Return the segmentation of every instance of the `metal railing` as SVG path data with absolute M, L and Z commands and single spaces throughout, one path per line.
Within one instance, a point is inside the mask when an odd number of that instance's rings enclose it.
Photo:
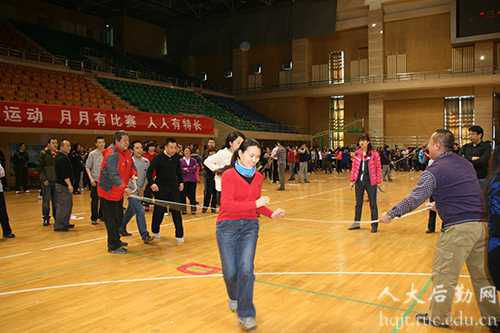
M 250 88 L 234 89 L 233 94 L 238 95 L 249 93 L 258 93 L 272 91 L 294 90 L 319 87 L 332 86 L 346 86 L 383 83 L 400 82 L 435 79 L 444 79 L 460 77 L 467 77 L 500 74 L 500 65 L 495 66 L 490 66 L 459 69 L 450 69 L 430 71 L 416 72 L 395 74 L 385 75 L 367 76 L 352 78 L 344 78 L 342 83 L 336 82 L 332 80 L 327 80 L 303 82 L 266 86 L 262 86 Z
M 116 66 L 98 64 L 88 60 L 71 60 L 64 56 L 53 55 L 46 53 L 15 49 L 6 46 L 0 45 L 0 56 L 4 56 L 40 62 L 41 63 L 49 63 L 55 65 L 61 65 L 74 70 L 83 71 L 92 71 L 112 74 L 120 78 L 137 79 L 142 79 L 165 83 L 169 83 L 175 86 L 180 87 L 198 88 L 228 93 L 228 88 L 221 86 L 215 86 L 206 84 L 202 84 L 192 81 L 177 79 L 179 78 L 166 77 L 153 72 L 147 72 L 130 70 L 126 70 Z
M 46 53 L 40 52 L 35 52 L 27 50 L 23 50 L 15 49 L 8 47 L 9 46 L 0 45 L 0 56 L 12 57 L 19 58 L 24 60 L 28 60 L 41 62 L 68 66 L 68 61 L 67 57 L 54 55 Z
M 430 134 L 425 136 L 385 136 L 381 137 L 377 136 L 370 136 L 370 141 L 373 147 L 373 148 L 382 147 L 385 145 L 389 145 L 393 150 L 397 144 L 399 149 L 401 149 L 404 147 L 410 148 L 411 147 L 419 147 L 429 143 Z M 358 137 L 350 137 L 344 139 L 344 146 L 349 147 L 355 147 L 358 142 Z
M 310 128 L 306 127 L 279 124 L 271 123 L 267 123 L 247 121 L 241 119 L 234 115 L 232 121 L 236 122 L 236 128 L 241 128 L 248 127 L 248 125 L 251 125 L 255 131 L 270 132 L 274 133 L 287 134 L 310 134 Z M 217 119 L 218 113 L 209 108 L 202 105 L 193 104 L 179 103 L 179 112 L 188 115 L 194 115 L 198 116 L 211 117 Z

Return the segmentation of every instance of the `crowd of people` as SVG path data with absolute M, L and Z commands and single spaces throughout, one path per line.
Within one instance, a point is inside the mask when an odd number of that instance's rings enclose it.
M 200 205 L 203 213 L 219 211 L 216 227 L 217 242 L 231 311 L 238 311 L 239 323 L 247 329 L 257 328 L 253 298 L 253 265 L 258 235 L 260 214 L 273 218 L 284 217 L 285 211 L 279 208 L 274 211 L 268 210 L 269 197 L 260 195 L 265 176 L 274 183 L 280 184 L 277 190 L 285 190 L 285 167 L 289 168 L 290 176 L 288 180 L 309 183 L 308 174 L 321 171 L 326 173 L 350 171 L 350 188 L 355 191 L 356 200 L 354 221 L 349 230 L 359 229 L 365 191 L 368 196 L 371 213 L 371 233 L 377 232 L 380 221 L 386 223 L 413 210 L 431 197 L 433 225 L 429 219 L 429 232 L 434 232 L 436 210 L 442 219 L 442 229 L 436 246 L 433 267 L 433 284 L 441 286 L 448 295 L 453 295 L 463 264 L 467 263 L 481 313 L 488 319 L 493 332 L 498 330 L 500 317 L 499 301 L 487 302 L 477 296 L 478 290 L 491 286 L 490 273 L 496 288 L 500 287 L 500 200 L 500 149 L 498 143 L 491 159 L 492 145 L 482 140 L 484 132 L 480 126 L 471 126 L 469 130 L 470 143 L 459 148 L 451 131 L 437 130 L 425 146 L 399 149 L 386 146 L 374 149 L 367 134 L 360 135 L 357 149 L 340 148 L 334 149 L 309 147 L 305 144 L 286 147 L 278 140 L 273 149 L 262 149 L 259 143 L 237 131 L 228 134 L 223 149 L 216 151 L 216 141 L 211 137 L 203 154 L 191 144 L 184 147 L 171 137 L 162 146 L 150 141 L 130 141 L 127 131 L 117 131 L 107 149 L 104 137 L 96 137 L 94 150 L 87 152 L 81 144 L 50 138 L 37 160 L 41 188 L 43 225 L 49 226 L 54 218 L 54 231 L 66 232 L 75 227 L 70 222 L 74 194 L 79 194 L 87 185 L 91 192 L 91 223 L 95 225 L 103 219 L 107 232 L 108 253 L 128 253 L 121 236 L 132 236 L 127 230 L 128 222 L 135 216 L 140 235 L 146 245 L 160 237 L 160 226 L 165 216 L 171 214 L 175 228 L 175 237 L 178 243 L 184 243 L 183 214 L 196 214 Z M 422 170 L 418 184 L 411 194 L 379 218 L 377 203 L 378 192 L 383 181 L 392 182 L 391 172 Z M 428 314 L 415 316 L 420 323 L 448 328 L 453 296 L 443 302 L 433 300 Z M 12 160 L 16 173 L 16 194 L 21 186 L 28 191 L 22 181 L 26 176 L 24 169 L 28 162 L 25 143 L 20 145 Z M 8 219 L 2 185 L 0 183 L 0 216 L 4 238 L 14 238 Z M 204 176 L 204 197 L 202 206 L 196 201 L 196 188 L 200 180 L 200 171 Z M 148 231 L 144 212 L 149 210 L 150 203 L 154 203 L 151 228 L 152 236 Z M 123 207 L 124 195 L 128 197 L 128 208 Z M 5 169 L 0 165 L 0 177 L 5 177 Z

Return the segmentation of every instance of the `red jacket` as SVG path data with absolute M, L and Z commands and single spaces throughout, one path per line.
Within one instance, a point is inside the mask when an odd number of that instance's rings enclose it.
M 264 206 L 256 209 L 256 200 L 260 199 L 263 179 L 262 173 L 256 172 L 250 185 L 234 168 L 230 168 L 223 173 L 221 181 L 221 203 L 217 222 L 224 220 L 253 219 L 257 219 L 257 213 L 270 217 L 272 215 L 272 211 L 268 208 Z
M 373 149 L 370 156 L 367 156 L 368 160 L 368 164 L 370 179 L 370 183 L 373 187 L 373 185 L 381 183 L 381 163 L 379 154 Z M 350 180 L 352 182 L 358 180 L 359 171 L 362 159 L 363 159 L 363 152 L 361 148 L 353 155 L 352 164 Z
M 98 195 L 110 201 L 120 201 L 123 197 L 125 188 L 128 186 L 129 179 L 134 175 L 139 175 L 128 150 L 123 152 L 116 148 L 115 144 L 110 146 L 110 147 L 103 151 L 103 160 L 99 176 L 98 185 Z
M 296 163 L 297 161 L 296 157 L 295 152 L 292 148 L 288 153 L 288 163 Z

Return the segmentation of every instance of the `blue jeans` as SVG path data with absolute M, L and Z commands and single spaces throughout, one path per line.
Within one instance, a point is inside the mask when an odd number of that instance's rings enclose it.
M 149 231 L 148 233 L 146 223 L 144 209 L 140 201 L 136 199 L 132 198 L 128 198 L 128 203 L 129 201 L 128 207 L 123 217 L 123 222 L 121 227 L 118 231 L 126 231 L 127 225 L 131 219 L 135 215 L 136 217 L 137 225 L 141 236 L 144 241 L 149 235 Z
M 253 295 L 255 276 L 253 272 L 254 268 L 254 260 L 259 229 L 259 224 L 258 219 L 242 219 L 238 220 L 224 220 L 216 223 L 216 233 L 218 246 L 222 264 L 223 274 L 229 298 L 238 301 L 238 314 L 240 318 L 256 317 L 256 311 L 253 302 Z
M 44 221 L 48 221 L 50 218 L 50 202 L 52 197 L 52 213 L 55 220 L 57 208 L 57 195 L 55 181 L 49 181 L 49 185 L 47 186 L 41 181 L 41 190 L 43 199 L 42 206 L 42 212 Z
M 294 162 L 295 163 L 291 163 L 289 169 L 290 167 L 290 180 L 294 180 L 295 178 L 295 172 L 294 174 L 296 163 Z

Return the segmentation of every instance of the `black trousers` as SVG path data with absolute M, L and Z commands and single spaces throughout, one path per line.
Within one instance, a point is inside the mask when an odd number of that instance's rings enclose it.
M 0 192 L 0 221 L 3 232 L 3 235 L 6 235 L 12 233 L 12 231 L 9 222 L 9 218 L 7 213 L 5 201 L 4 194 L 3 192 Z
M 369 180 L 360 181 L 358 180 L 355 184 L 356 203 L 355 210 L 355 216 L 354 221 L 360 221 L 361 219 L 364 193 L 365 189 L 369 198 L 370 204 L 371 216 L 371 220 L 378 220 L 378 208 L 376 200 L 377 190 L 377 185 L 371 185 Z M 378 222 L 371 224 L 378 226 Z
M 179 191 L 177 187 L 173 188 L 167 188 L 163 186 L 159 186 L 159 191 L 153 192 L 155 199 L 174 202 L 181 203 L 181 196 Z M 152 233 L 160 233 L 160 226 L 163 220 L 165 212 L 167 211 L 167 208 L 159 205 L 155 205 L 154 208 L 152 220 Z M 184 235 L 181 212 L 177 210 L 169 209 L 172 216 L 175 229 L 175 238 L 182 238 Z
M 16 181 L 15 191 L 20 191 L 20 186 L 22 186 L 24 190 L 24 191 L 28 190 L 28 168 L 26 167 L 15 167 Z
M 80 183 L 81 171 L 75 169 L 77 168 L 73 168 L 73 180 L 72 184 L 74 191 L 79 191 L 80 185 L 79 187 Z
M 119 230 L 123 222 L 123 198 L 118 201 L 111 201 L 104 198 L 100 198 L 103 213 L 103 217 L 107 231 L 108 237 L 107 244 L 108 242 L 108 250 L 114 250 L 120 247 L 121 241 L 120 237 Z
M 196 187 L 197 183 L 195 182 L 184 182 L 184 188 L 182 192 L 181 193 L 182 203 L 186 204 L 186 197 L 189 199 L 191 207 L 191 212 L 196 212 L 196 197 L 195 192 L 196 194 Z M 187 207 L 186 205 L 185 211 L 188 211 Z
M 277 160 L 273 160 L 273 167 L 272 165 L 273 169 L 273 180 L 274 182 L 278 182 L 279 180 L 278 169 L 278 165 Z
M 500 288 L 500 247 L 496 247 L 488 253 L 488 267 L 490 274 L 491 277 L 497 290 L 497 292 Z
M 429 230 L 434 232 L 435 231 L 436 223 L 437 212 L 430 210 L 429 210 L 428 229 Z M 431 203 L 435 201 L 433 197 L 431 195 L 430 200 Z
M 207 179 L 206 185 L 207 185 L 204 198 L 203 207 L 203 209 L 208 209 L 209 205 L 213 211 L 214 210 L 215 210 L 217 202 L 217 192 L 215 189 L 215 183 L 214 179 Z
M 90 193 L 91 199 L 91 220 L 94 221 L 98 220 L 103 218 L 102 209 L 102 205 L 100 205 L 100 199 L 98 195 L 97 186 L 93 187 L 90 183 L 89 185 L 91 189 L 91 195 Z

